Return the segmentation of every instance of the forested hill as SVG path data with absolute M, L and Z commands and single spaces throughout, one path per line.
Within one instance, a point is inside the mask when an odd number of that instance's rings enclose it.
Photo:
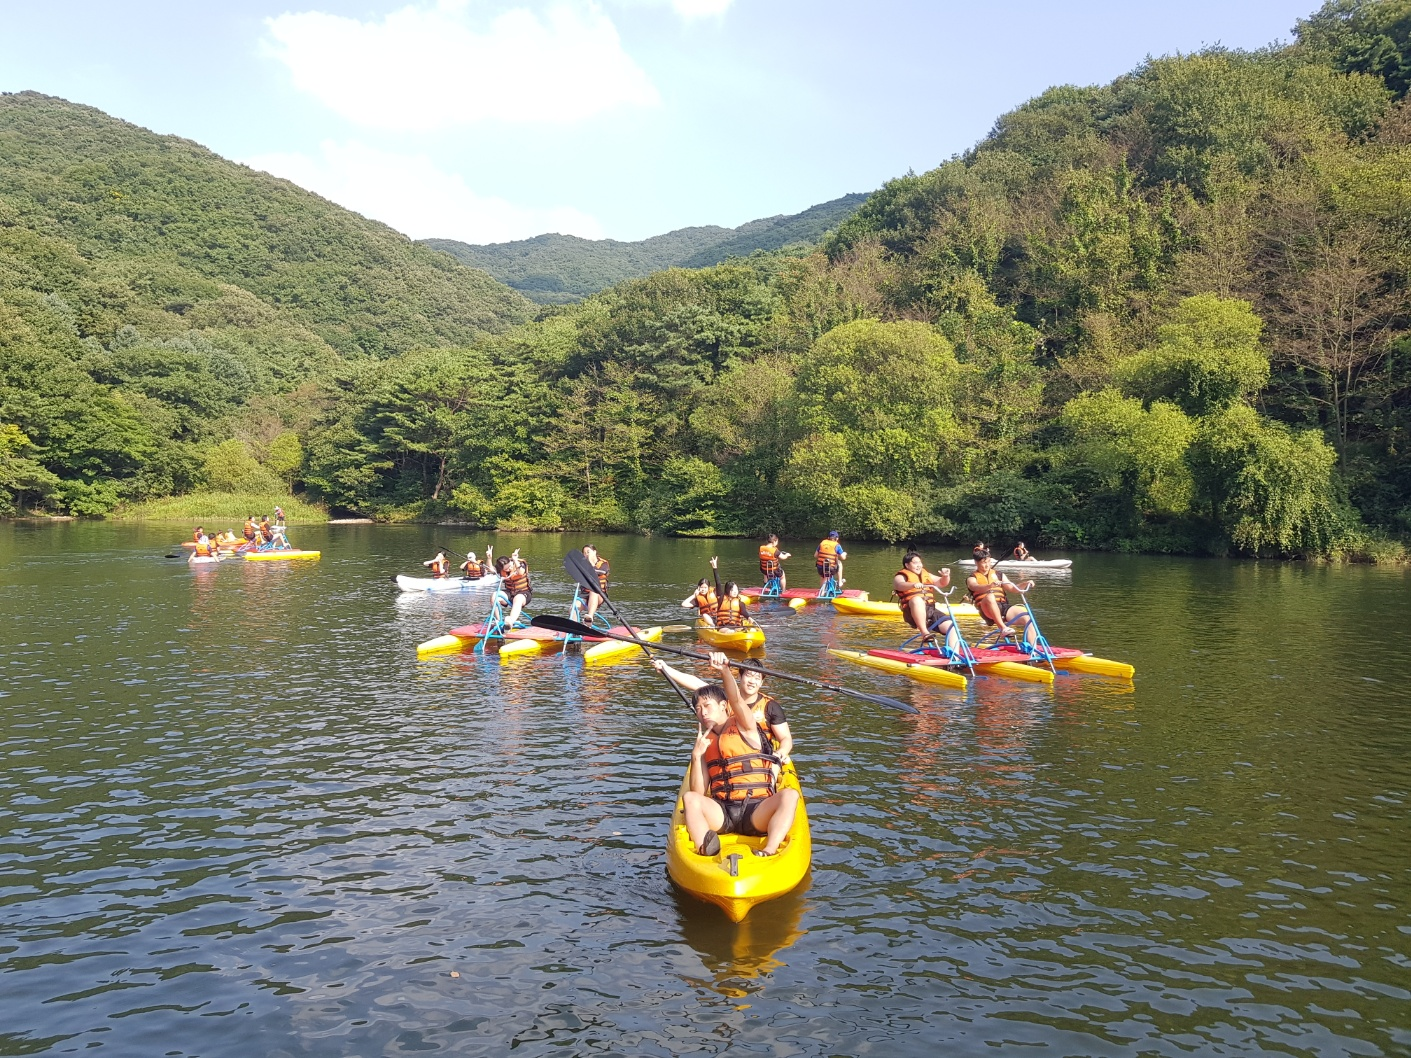
M 793 246 L 811 246 L 829 231 L 835 228 L 866 200 L 866 194 L 850 194 L 795 214 L 754 220 L 734 229 L 713 226 L 689 227 L 639 241 L 591 240 L 554 233 L 507 243 L 473 245 L 453 240 L 429 239 L 425 244 L 450 254 L 466 264 L 484 271 L 542 304 L 570 303 L 623 281 L 673 267 L 702 268 L 761 250 L 771 251 Z
M 188 140 L 154 134 L 88 107 L 29 92 L 0 95 L 0 513 L 27 501 L 77 513 L 102 513 L 122 500 L 162 495 L 218 480 L 202 472 L 210 446 L 242 434 L 257 449 L 306 413 L 286 396 L 302 385 L 327 379 L 346 362 L 392 357 L 420 347 L 464 344 L 527 319 L 534 305 L 487 275 L 281 180 L 228 161 Z M 270 483 L 241 447 L 244 483 Z

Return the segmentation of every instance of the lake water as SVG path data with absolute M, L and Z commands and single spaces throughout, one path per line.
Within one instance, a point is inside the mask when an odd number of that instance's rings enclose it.
M 294 543 L 324 551 L 319 563 L 229 563 L 201 570 L 168 558 L 181 527 L 73 523 L 0 526 L 0 1054 L 219 1055 L 1063 1055 L 1411 1055 L 1411 641 L 1406 570 L 1077 554 L 1072 574 L 1042 576 L 1032 598 L 1049 639 L 1136 665 L 1134 682 L 1061 675 L 1053 688 L 984 678 L 963 695 L 848 666 L 823 648 L 899 641 L 901 625 L 839 615 L 829 607 L 764 610 L 768 665 L 901 698 L 921 710 L 910 716 L 777 680 L 768 684 L 788 709 L 813 830 L 814 868 L 800 891 L 755 909 L 742 925 L 673 888 L 663 867 L 667 821 L 695 728 L 677 698 L 640 662 L 586 671 L 577 658 L 416 657 L 415 644 L 482 615 L 484 597 L 399 595 L 389 575 L 416 571 L 438 542 L 481 550 L 489 537 L 446 528 L 353 526 L 295 528 Z M 678 605 L 718 551 L 725 573 L 756 584 L 753 542 L 600 537 L 620 607 L 638 625 L 686 619 Z M 584 536 L 498 536 L 497 553 L 520 545 L 536 571 L 536 610 L 564 613 L 572 590 L 559 562 Z M 900 550 L 852 546 L 848 582 L 885 599 Z M 811 541 L 792 541 L 794 583 L 811 586 Z M 932 569 L 959 552 L 934 550 Z

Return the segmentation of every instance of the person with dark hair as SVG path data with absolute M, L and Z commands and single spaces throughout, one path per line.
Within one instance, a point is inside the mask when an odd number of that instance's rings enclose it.
M 843 561 L 847 556 L 840 543 L 840 532 L 833 529 L 818 546 L 815 553 L 816 570 L 820 578 L 820 592 L 830 579 L 834 579 L 840 589 L 843 583 L 842 577 Z
M 1023 562 L 1032 561 L 1036 561 L 1028 550 L 1023 541 L 1019 541 L 1013 550 L 1012 555 L 1013 560 Z
M 759 547 L 759 557 L 760 569 L 766 588 L 772 579 L 777 579 L 781 591 L 787 587 L 787 578 L 780 562 L 791 557 L 789 553 L 780 551 L 778 534 L 769 533 L 766 542 Z
M 727 582 L 722 586 L 718 571 L 718 559 L 713 557 L 711 561 L 715 587 L 716 605 L 712 623 L 715 627 L 724 629 L 745 627 L 755 624 L 742 597 L 738 583 L 732 580 Z
M 1008 592 L 1026 592 L 1034 586 L 1033 580 L 1019 585 L 1011 581 L 1002 573 L 994 569 L 994 561 L 988 549 L 976 550 L 976 570 L 967 580 L 969 595 L 986 623 L 996 628 L 1004 638 L 1022 631 L 1026 646 L 1033 647 L 1037 644 L 1037 631 L 1024 605 L 1009 605 Z
M 610 572 L 610 565 L 607 560 L 600 557 L 594 544 L 589 544 L 582 547 L 582 552 L 592 566 L 596 574 L 599 585 L 603 593 L 588 592 L 583 619 L 585 623 L 591 624 L 598 607 L 604 599 Z
M 502 556 L 495 560 L 496 571 L 500 578 L 500 585 L 497 597 L 501 603 L 509 605 L 510 609 L 505 621 L 505 628 L 514 627 L 524 609 L 532 599 L 532 588 L 528 566 L 520 557 L 518 549 L 515 549 L 510 556 Z
M 953 651 L 960 651 L 960 640 L 952 620 L 937 608 L 934 598 L 934 589 L 946 589 L 950 584 L 950 569 L 943 567 L 938 576 L 925 569 L 921 554 L 910 550 L 904 557 L 901 568 L 894 576 L 894 594 L 899 601 L 904 621 L 931 640 L 938 633 L 945 638 L 945 646 Z
M 711 584 L 710 578 L 702 577 L 698 582 L 694 592 L 680 603 L 683 608 L 696 607 L 701 620 L 713 626 L 716 607 L 718 602 L 718 598 Z
M 721 675 L 721 684 L 704 683 L 693 691 L 693 703 L 700 728 L 692 753 L 690 787 L 683 799 L 685 822 L 690 839 L 699 855 L 714 856 L 720 852 L 720 833 L 765 837 L 765 844 L 754 855 L 774 856 L 792 824 L 800 801 L 797 789 L 777 789 L 778 759 L 766 745 L 753 709 L 745 702 L 725 654 L 712 652 L 709 666 Z
M 448 575 L 450 567 L 448 558 L 443 551 L 438 551 L 434 557 L 422 562 L 423 566 L 429 567 L 431 576 L 436 579 L 442 579 Z

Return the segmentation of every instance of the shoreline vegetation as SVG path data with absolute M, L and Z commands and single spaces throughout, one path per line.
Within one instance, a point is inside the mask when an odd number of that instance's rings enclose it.
M 33 93 L 0 99 L 0 516 L 29 509 L 79 516 L 243 518 L 248 510 L 204 507 L 200 495 L 300 496 L 320 509 L 415 523 L 454 520 L 505 529 L 797 538 L 838 529 L 847 539 L 915 543 L 1025 540 L 1032 549 L 1405 561 L 1411 522 L 1411 167 L 1411 11 L 1403 0 L 1331 0 L 1294 27 L 1291 42 L 1249 52 L 1219 48 L 1151 59 L 1107 85 L 1054 87 L 1001 117 L 982 142 L 926 172 L 889 180 L 819 242 L 629 279 L 574 304 L 537 306 L 487 275 L 273 178 L 86 108 Z

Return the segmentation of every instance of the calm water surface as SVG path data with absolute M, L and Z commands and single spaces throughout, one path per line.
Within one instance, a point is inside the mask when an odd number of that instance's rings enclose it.
M 1135 682 L 1062 675 L 1053 688 L 978 679 L 966 695 L 906 683 L 829 659 L 823 648 L 895 641 L 900 625 L 838 615 L 829 608 L 766 611 L 770 665 L 910 700 L 921 712 L 908 716 L 782 682 L 813 826 L 815 865 L 802 891 L 757 909 L 741 926 L 673 889 L 663 868 L 667 818 L 694 731 L 679 701 L 640 663 L 585 672 L 577 659 L 416 658 L 415 644 L 482 615 L 483 598 L 399 595 L 389 574 L 414 571 L 438 541 L 481 550 L 487 538 L 443 529 L 336 526 L 294 530 L 295 543 L 324 550 L 320 563 L 235 563 L 199 570 L 167 558 L 180 527 L 79 524 L 0 528 L 0 1052 L 147 1055 L 551 1054 L 696 1055 L 1411 1055 L 1411 659 L 1407 573 L 1396 570 L 1077 554 L 1073 574 L 1043 576 L 1033 598 L 1049 639 L 1136 664 Z M 613 565 L 616 600 L 636 623 L 668 622 L 715 550 L 727 572 L 754 583 L 751 542 L 599 539 Z M 499 537 L 497 552 L 520 546 L 538 571 L 536 608 L 564 612 L 571 592 L 559 559 L 584 537 Z M 885 598 L 899 550 L 854 546 L 848 582 Z M 794 559 L 796 583 L 815 579 Z

